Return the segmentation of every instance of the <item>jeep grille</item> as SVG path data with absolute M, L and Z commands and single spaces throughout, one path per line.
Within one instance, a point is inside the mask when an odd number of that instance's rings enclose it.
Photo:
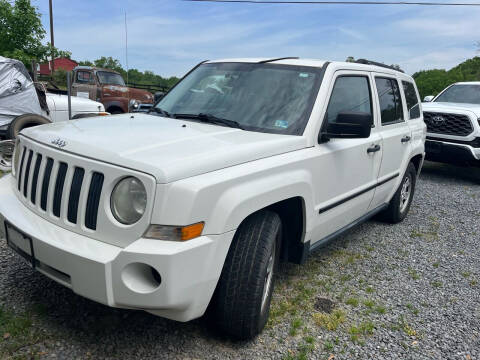
M 96 230 L 99 204 L 103 185 L 104 175 L 98 172 L 93 172 L 85 178 L 85 169 L 77 166 L 69 166 L 66 162 L 57 161 L 25 146 L 22 150 L 21 160 L 17 180 L 17 187 L 25 199 L 29 198 L 32 205 L 39 203 L 40 209 L 46 212 L 50 209 L 54 217 L 63 220 L 65 216 L 69 223 L 77 225 L 79 210 L 85 213 L 84 224 L 88 229 Z M 80 196 L 83 186 L 88 188 L 88 196 L 85 203 L 80 203 Z M 71 182 L 66 183 L 66 179 L 71 177 Z M 62 204 L 67 210 L 62 209 Z M 44 169 L 40 175 L 41 168 Z

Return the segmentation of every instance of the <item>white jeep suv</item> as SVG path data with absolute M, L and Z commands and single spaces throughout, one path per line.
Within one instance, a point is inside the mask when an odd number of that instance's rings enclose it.
M 202 316 L 207 310 L 218 328 L 234 337 L 249 338 L 261 331 L 267 321 L 276 267 L 280 260 L 302 263 L 308 254 L 363 221 L 379 213 L 393 224 L 404 219 L 409 209 L 424 156 L 425 127 L 415 84 L 411 77 L 391 68 L 372 65 L 367 61 L 352 63 L 283 58 L 279 59 L 236 59 L 204 62 L 193 69 L 147 114 L 128 114 L 45 125 L 23 130 L 18 139 L 12 175 L 0 179 L 0 220 L 5 227 L 7 243 L 38 271 L 85 297 L 110 306 L 143 310 L 178 321 L 186 321 Z
M 424 120 L 427 126 L 426 156 L 428 160 L 441 162 L 467 165 L 480 166 L 480 82 L 460 82 L 452 84 L 435 97 L 431 96 L 425 97 L 423 106 Z

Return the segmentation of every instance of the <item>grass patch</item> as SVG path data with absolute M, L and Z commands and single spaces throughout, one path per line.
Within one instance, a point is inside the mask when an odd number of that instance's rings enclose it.
M 410 233 L 410 238 L 420 238 L 424 236 L 425 235 L 421 232 L 419 231 L 415 231 L 415 230 Z
M 384 314 L 386 313 L 386 309 L 385 306 L 379 305 L 374 308 L 374 311 L 379 314 Z
M 335 331 L 341 324 L 345 322 L 346 318 L 346 315 L 344 311 L 340 309 L 338 309 L 333 311 L 333 312 L 329 314 L 321 313 L 314 313 L 313 318 L 316 324 L 321 327 L 331 331 Z
M 416 270 L 411 268 L 408 268 L 408 272 L 410 276 L 413 280 L 417 280 L 420 279 L 420 276 Z
M 334 348 L 334 344 L 328 341 L 325 341 L 324 346 L 324 350 L 329 352 L 333 351 Z
M 290 332 L 289 332 L 291 336 L 295 336 L 296 335 L 298 330 L 303 324 L 303 322 L 301 318 L 297 318 L 293 320 L 291 324 Z
M 363 301 L 363 305 L 370 309 L 372 309 L 375 305 L 374 301 L 369 299 Z
M 0 305 L 0 358 L 7 358 L 15 355 L 15 352 L 21 349 L 28 348 L 29 358 L 36 358 L 36 355 L 33 346 L 42 340 L 43 340 L 40 333 L 33 325 L 33 316 L 31 311 L 25 312 L 20 314 L 16 314 Z
M 357 307 L 359 305 L 359 301 L 358 298 L 351 297 L 347 299 L 346 302 L 347 305 L 352 305 L 350 306 Z
M 370 294 L 374 292 L 374 288 L 369 286 L 370 287 L 367 287 L 365 291 Z

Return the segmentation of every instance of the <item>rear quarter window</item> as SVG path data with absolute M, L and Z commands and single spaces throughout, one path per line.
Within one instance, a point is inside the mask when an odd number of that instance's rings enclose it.
M 414 84 L 411 82 L 406 81 L 402 81 L 402 83 L 406 100 L 407 105 L 407 109 L 409 113 L 409 118 L 411 119 L 415 119 L 420 117 L 420 101 L 417 95 Z

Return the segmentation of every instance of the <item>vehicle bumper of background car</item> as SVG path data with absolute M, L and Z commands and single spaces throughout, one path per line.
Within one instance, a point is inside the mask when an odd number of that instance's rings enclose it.
M 474 147 L 470 145 L 466 144 L 453 143 L 448 141 L 434 140 L 427 139 L 425 144 L 426 152 L 426 159 L 432 161 L 456 164 L 480 165 L 480 148 Z
M 113 307 L 142 309 L 160 316 L 179 321 L 188 321 L 204 314 L 213 293 L 222 269 L 224 260 L 233 237 L 233 231 L 219 235 L 203 236 L 186 242 L 164 241 L 140 238 L 125 248 L 118 247 L 71 232 L 49 222 L 30 211 L 17 199 L 11 188 L 12 179 L 10 175 L 0 179 L 0 223 L 3 232 L 8 231 L 11 242 L 16 242 L 22 247 L 17 230 L 26 236 L 25 240 L 31 239 L 36 270 L 87 298 Z M 29 255 L 29 248 L 23 244 L 23 249 Z M 5 223 L 9 224 L 7 231 Z M 157 272 L 154 276 L 153 268 Z

